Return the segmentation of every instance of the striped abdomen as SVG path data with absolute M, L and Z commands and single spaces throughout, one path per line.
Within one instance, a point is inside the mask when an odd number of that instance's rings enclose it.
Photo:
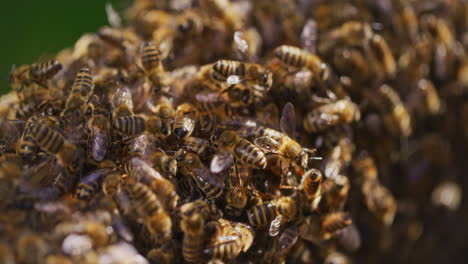
M 307 171 L 303 177 L 302 182 L 304 192 L 309 199 L 313 199 L 321 194 L 321 189 L 322 175 L 320 171 L 316 169 L 311 169 Z
M 182 242 L 182 251 L 183 257 L 186 262 L 193 263 L 200 263 L 202 259 L 202 255 L 204 243 L 203 239 L 202 239 L 198 236 L 189 236 L 185 235 Z
M 63 68 L 61 64 L 56 60 L 52 60 L 45 63 L 36 64 L 32 64 L 30 67 L 30 74 L 32 78 L 32 79 L 37 81 L 42 82 L 46 81 L 51 78 L 56 74 Z
M 144 132 L 145 128 L 145 122 L 144 118 L 140 116 L 133 115 L 131 116 L 125 116 L 116 118 L 113 122 L 113 128 L 119 132 L 120 133 L 129 136 L 136 136 Z
M 271 202 L 267 202 L 253 207 L 247 212 L 248 218 L 248 220 L 251 225 L 255 227 L 267 225 L 270 222 L 277 216 L 276 206 L 272 203 Z
M 150 42 L 148 42 L 144 44 L 144 45 L 141 58 L 142 64 L 145 69 L 149 71 L 150 70 L 155 69 L 160 66 L 161 60 L 161 52 L 157 49 L 155 45 Z
M 100 190 L 102 181 L 105 174 L 108 170 L 106 169 L 99 169 L 95 171 L 94 171 L 87 176 L 82 179 L 79 183 L 76 190 L 76 195 L 78 199 L 83 200 L 87 200 L 91 199 L 94 195 L 96 193 Z
M 238 61 L 228 60 L 219 60 L 213 65 L 213 69 L 214 71 L 212 75 L 214 79 L 220 81 L 224 81 L 231 75 L 245 76 L 246 72 L 246 68 L 244 63 Z
M 162 209 L 161 204 L 159 200 L 149 187 L 141 183 L 135 182 L 130 186 L 129 191 L 133 200 L 136 202 L 136 207 L 139 212 L 145 216 L 155 215 L 158 211 Z
M 87 97 L 92 91 L 94 87 L 93 76 L 91 70 L 85 67 L 80 69 L 75 78 L 74 84 L 73 84 L 71 93 L 80 93 L 83 97 Z
M 224 182 L 216 178 L 215 177 L 212 173 L 208 171 L 205 173 L 197 173 L 197 171 L 196 170 L 193 174 L 194 178 L 198 186 L 206 196 L 206 197 L 211 198 L 215 198 L 219 197 L 222 193 L 224 188 Z
M 51 154 L 57 154 L 64 144 L 64 138 L 57 132 L 51 128 L 44 124 L 40 123 L 36 123 L 31 126 L 30 131 L 32 137 L 38 146 L 44 151 Z
M 234 147 L 234 153 L 236 157 L 237 158 L 243 162 L 245 162 L 254 166 L 258 168 L 264 169 L 266 166 L 267 162 L 265 154 L 256 146 L 249 141 L 245 139 L 241 138 L 236 144 Z
M 350 225 L 352 222 L 351 216 L 347 213 L 343 212 L 334 212 L 325 216 L 321 223 L 322 229 L 324 232 L 333 233 L 346 227 Z
M 240 252 L 241 248 L 241 242 L 239 237 L 238 239 L 234 239 L 230 241 L 224 242 L 216 245 L 205 250 L 204 249 L 204 253 L 212 257 L 210 258 L 212 259 L 229 260 L 236 258 Z
M 281 235 L 278 241 L 278 245 L 279 249 L 277 254 L 282 255 L 287 251 L 297 242 L 298 238 L 298 231 L 297 227 L 294 225 L 285 229 L 283 233 Z

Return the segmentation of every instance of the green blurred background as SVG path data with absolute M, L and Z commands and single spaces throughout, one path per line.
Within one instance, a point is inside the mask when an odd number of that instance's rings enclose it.
M 19 65 L 32 63 L 39 58 L 50 58 L 56 53 L 64 48 L 71 47 L 82 34 L 88 32 L 95 32 L 100 27 L 107 24 L 107 19 L 105 11 L 105 4 L 109 2 L 119 11 L 123 10 L 128 4 L 130 0 L 115 0 L 111 1 L 91 0 L 72 1 L 54 0 L 16 0 L 14 1 L 2 1 L 2 8 L 0 8 L 0 94 L 4 94 L 10 90 L 8 83 L 8 75 L 13 64 Z

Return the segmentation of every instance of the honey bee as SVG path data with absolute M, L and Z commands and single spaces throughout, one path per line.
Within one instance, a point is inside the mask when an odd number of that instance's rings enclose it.
M 55 155 L 60 164 L 68 169 L 71 173 L 75 173 L 80 169 L 83 162 L 82 152 L 80 148 L 66 141 L 60 133 L 54 130 L 43 123 L 37 123 L 31 125 L 31 134 L 37 145 L 45 152 L 52 155 Z
M 180 139 L 188 137 L 192 134 L 195 128 L 196 120 L 198 120 L 198 111 L 195 106 L 189 103 L 185 103 L 178 106 L 176 110 L 175 118 L 173 128 L 173 133 Z
M 438 114 L 441 109 L 441 100 L 436 89 L 431 81 L 427 79 L 422 79 L 417 82 L 417 85 L 413 92 L 410 95 L 408 100 L 405 104 L 410 112 L 415 112 L 423 116 L 427 114 L 431 115 Z
M 122 175 L 116 172 L 111 172 L 104 177 L 102 184 L 102 190 L 105 195 L 112 196 L 118 195 L 121 191 Z
M 343 208 L 348 197 L 348 193 L 350 188 L 350 183 L 348 177 L 341 175 L 337 175 L 333 178 L 329 178 L 323 182 L 323 189 L 326 190 L 325 199 L 326 203 L 330 208 L 341 209 Z
M 109 244 L 111 238 L 111 234 L 109 234 L 106 223 L 105 223 L 104 219 L 99 219 L 87 218 L 86 216 L 80 221 L 70 221 L 62 222 L 57 225 L 53 231 L 53 234 L 58 237 L 65 237 L 62 247 L 65 253 L 70 254 L 75 248 L 77 243 L 73 243 L 73 240 L 77 239 L 77 234 L 83 235 L 85 237 L 97 248 L 105 246 Z
M 371 181 L 369 180 L 363 183 L 361 187 L 362 192 L 364 196 L 366 205 L 369 210 L 380 222 L 386 226 L 390 226 L 393 222 L 397 208 L 397 203 L 391 192 L 384 186 L 376 180 Z
M 408 137 L 412 133 L 411 122 L 411 117 L 408 111 L 397 92 L 394 89 L 387 85 L 381 85 L 378 91 L 380 96 L 381 108 L 384 113 L 383 119 L 386 126 L 390 132 L 396 135 L 400 135 L 404 137 Z
M 61 115 L 64 120 L 73 127 L 78 125 L 84 120 L 84 116 L 86 111 L 86 105 L 89 94 L 94 90 L 93 74 L 89 68 L 83 67 L 77 74 L 74 82 L 69 96 L 66 102 L 65 107 Z
M 358 177 L 359 177 L 364 181 L 371 181 L 378 180 L 378 170 L 374 160 L 367 152 L 363 151 L 363 152 L 359 153 L 356 158 L 354 158 L 352 163 L 353 167 L 356 172 Z
M 185 151 L 180 151 L 177 156 L 178 165 L 182 174 L 186 175 L 190 175 L 195 181 L 197 185 L 205 195 L 208 198 L 216 198 L 222 195 L 224 187 L 224 180 L 219 175 L 215 175 L 203 164 L 198 156 L 194 153 L 189 152 Z
M 88 111 L 91 117 L 88 121 L 87 125 L 88 131 L 88 155 L 89 159 L 95 162 L 99 162 L 103 160 L 107 153 L 110 143 L 110 127 L 111 129 L 110 119 L 111 117 L 108 111 L 97 102 L 99 100 L 95 95 L 90 99 L 90 103 L 88 105 Z
M 283 45 L 278 47 L 273 51 L 275 56 L 283 62 L 284 64 L 298 68 L 306 68 L 312 72 L 316 79 L 321 81 L 325 81 L 329 78 L 331 73 L 329 68 L 317 55 L 309 53 L 309 52 L 293 46 Z
M 265 169 L 267 164 L 266 156 L 260 149 L 249 141 L 241 137 L 234 131 L 225 130 L 225 131 L 215 133 L 212 138 L 212 141 L 219 147 L 229 150 L 228 154 L 216 154 L 213 158 L 211 165 L 211 171 L 215 173 L 221 172 L 223 170 L 232 163 L 233 156 L 240 161 L 251 165 L 256 168 Z
M 333 47 L 344 44 L 350 46 L 362 46 L 370 39 L 373 34 L 371 27 L 368 23 L 364 23 L 359 21 L 349 21 L 344 23 L 340 26 L 336 28 L 331 30 L 321 38 L 318 49 L 321 54 L 326 54 L 331 51 Z
M 230 82 L 228 78 L 234 79 L 230 76 L 236 76 L 240 79 L 239 83 L 243 80 L 250 81 L 254 81 L 260 85 L 265 90 L 270 89 L 272 85 L 273 79 L 272 73 L 267 70 L 260 65 L 253 63 L 247 63 L 238 61 L 226 60 L 219 60 L 213 65 L 212 78 L 220 82 Z
M 129 88 L 125 86 L 120 86 L 117 90 L 114 96 L 113 101 L 113 105 L 115 110 L 114 113 L 114 118 L 117 118 L 125 116 L 130 116 L 134 115 L 133 108 L 133 102 L 131 92 Z
M 328 214 L 324 216 L 321 223 L 322 229 L 324 233 L 324 238 L 327 239 L 334 235 L 337 231 L 341 230 L 346 227 L 352 224 L 352 220 L 350 215 L 347 213 L 340 211 L 336 212 L 333 212 Z
M 205 220 L 200 211 L 200 207 L 203 207 L 203 203 L 205 203 L 200 200 L 198 200 L 193 202 L 187 203 L 181 206 L 180 210 L 181 214 L 181 228 L 184 233 L 184 237 L 182 243 L 182 252 L 184 260 L 188 262 L 193 263 L 199 262 L 203 259 L 202 253 L 204 242 L 203 240 Z
M 204 250 L 203 253 L 209 256 L 213 259 L 230 260 L 236 258 L 239 254 L 241 250 L 241 248 L 239 242 L 240 237 L 238 236 L 228 236 L 221 238 L 224 240 L 223 241 L 219 243 Z
M 144 224 L 152 235 L 155 236 L 156 241 L 167 240 L 172 236 L 172 220 L 162 206 L 158 198 L 151 190 L 151 189 L 144 184 L 130 180 L 125 186 L 127 191 L 130 195 L 131 198 L 138 213 L 142 216 Z
M 281 130 L 285 133 L 282 133 L 270 128 L 259 126 L 254 130 L 253 134 L 256 138 L 254 143 L 267 153 L 280 153 L 290 160 L 293 165 L 295 164 L 299 165 L 303 169 L 307 168 L 309 159 L 309 153 L 315 152 L 306 148 L 302 148 L 300 144 L 293 139 L 295 134 L 295 114 L 294 107 L 291 103 L 287 103 L 283 110 L 280 124 Z
M 164 208 L 167 210 L 172 210 L 176 208 L 178 203 L 179 197 L 172 182 L 168 180 L 163 177 L 146 162 L 138 158 L 132 158 L 128 163 L 126 167 L 127 172 L 129 177 L 136 181 L 143 183 L 149 186 L 150 188 L 159 199 L 162 203 Z
M 397 68 L 396 67 L 396 62 L 392 52 L 385 39 L 381 35 L 377 34 L 373 34 L 369 39 L 367 45 L 364 46 L 368 49 L 367 53 L 371 59 L 371 61 L 375 61 L 377 63 L 377 67 L 382 69 L 388 80 L 394 77 L 396 73 Z
M 180 146 L 187 150 L 192 152 L 197 153 L 202 160 L 208 158 L 212 151 L 212 149 L 209 141 L 205 139 L 196 137 L 186 137 L 181 141 Z
M 313 200 L 321 195 L 322 191 L 322 175 L 320 171 L 316 169 L 309 169 L 309 170 L 305 172 L 302 178 L 301 185 L 304 192 L 309 200 Z
M 259 227 L 264 226 L 271 222 L 272 220 L 276 218 L 277 214 L 277 209 L 274 202 L 266 202 L 255 206 L 251 208 L 247 211 L 248 220 L 250 225 L 254 227 Z
M 133 115 L 129 116 L 124 116 L 118 117 L 114 119 L 112 124 L 112 128 L 119 133 L 126 136 L 130 136 L 134 137 L 139 135 L 143 133 L 146 129 L 146 121 L 144 117 L 136 115 Z
M 337 101 L 322 105 L 316 108 L 307 114 L 303 121 L 303 125 L 305 130 L 310 133 L 313 133 L 325 130 L 331 127 L 341 124 L 348 124 L 352 122 L 360 120 L 360 111 L 358 106 L 349 99 L 342 99 Z
M 288 253 L 289 250 L 295 245 L 298 240 L 299 236 L 299 232 L 297 226 L 293 225 L 289 226 L 291 227 L 286 228 L 280 236 L 278 242 L 278 247 L 277 256 L 283 256 Z
M 161 53 L 155 45 L 150 42 L 144 43 L 141 59 L 142 64 L 146 72 L 146 74 L 153 86 L 152 90 L 156 96 L 169 94 L 169 86 L 165 85 L 164 77 L 164 73 L 165 73 L 161 58 Z
M 247 203 L 248 198 L 247 193 L 247 187 L 248 181 L 250 177 L 251 171 L 247 164 L 238 162 L 235 159 L 229 168 L 229 173 L 228 184 L 226 190 L 225 198 L 226 202 L 226 213 L 239 216 L 241 214 Z
M 282 223 L 286 223 L 294 219 L 296 216 L 298 212 L 298 208 L 296 205 L 296 201 L 290 196 L 283 196 L 275 201 L 275 203 L 278 215 L 282 215 Z
M 352 155 L 354 151 L 355 147 L 350 138 L 344 137 L 339 140 L 337 145 L 333 148 L 328 156 L 325 161 L 324 166 L 324 173 L 327 178 L 334 178 L 340 173 L 342 173 L 344 168 L 349 165 L 352 159 Z
M 240 60 L 249 61 L 256 61 L 258 55 L 261 47 L 262 41 L 261 36 L 257 30 L 253 27 L 252 27 L 245 30 L 239 31 L 234 32 L 233 42 L 232 46 L 234 51 L 236 55 Z
M 76 189 L 76 197 L 81 200 L 89 200 L 94 197 L 95 194 L 101 189 L 101 185 L 104 177 L 110 172 L 110 170 L 105 168 L 101 168 L 91 172 L 91 173 L 86 176 L 80 180 Z
M 154 130 L 153 128 L 155 134 L 165 137 L 169 136 L 172 132 L 173 125 L 176 112 L 171 102 L 168 97 L 162 96 L 157 100 L 155 102 L 156 106 L 155 113 L 159 116 L 161 121 L 160 122 L 161 124 L 157 126 Z
M 163 152 L 154 152 L 156 153 L 152 154 L 150 160 L 153 167 L 162 173 L 168 176 L 169 177 L 174 177 L 176 176 L 177 168 L 177 161 L 172 157 Z
M 24 65 L 12 70 L 9 76 L 9 80 L 10 86 L 14 89 L 20 90 L 31 85 L 31 84 L 35 83 L 43 87 L 47 87 L 46 82 L 55 76 L 63 67 L 59 61 L 55 60 L 52 60 L 47 62 L 29 65 Z

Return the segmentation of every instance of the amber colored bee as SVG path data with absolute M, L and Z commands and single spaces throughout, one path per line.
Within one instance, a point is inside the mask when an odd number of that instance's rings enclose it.
M 253 207 L 248 210 L 247 213 L 249 224 L 255 227 L 264 226 L 271 222 L 272 220 L 276 218 L 277 214 L 277 210 L 275 204 L 271 202 L 266 202 L 261 204 L 260 204 Z
M 340 124 L 345 124 L 360 120 L 360 111 L 358 106 L 354 103 L 348 99 L 343 99 L 337 101 L 322 105 L 316 108 L 310 112 L 306 115 L 303 121 L 303 125 L 305 130 L 310 133 L 318 132 Z
M 102 190 L 105 195 L 113 196 L 119 194 L 121 190 L 122 179 L 122 175 L 116 172 L 111 172 L 104 177 L 102 184 Z
M 290 221 L 295 218 L 298 212 L 298 208 L 296 205 L 296 201 L 292 197 L 288 196 L 284 196 L 275 201 L 275 203 L 278 215 L 282 215 L 284 219 L 283 223 Z
M 327 80 L 330 76 L 331 73 L 329 68 L 317 55 L 309 53 L 309 52 L 293 46 L 284 45 L 277 47 L 274 51 L 274 55 L 284 63 L 284 64 L 298 68 L 306 68 L 310 70 L 315 77 L 319 80 Z
M 312 200 L 320 196 L 322 192 L 321 190 L 322 186 L 322 175 L 320 171 L 316 169 L 311 169 L 307 171 L 306 171 L 304 175 L 302 176 L 302 180 L 301 184 L 304 191 L 308 199 Z
M 326 34 L 323 37 L 320 42 L 319 49 L 320 53 L 324 54 L 330 51 L 334 46 L 346 44 L 350 46 L 362 46 L 373 34 L 372 30 L 369 24 L 358 21 L 349 21 L 342 24 L 342 25 L 331 30 Z
M 295 118 L 294 107 L 291 103 L 287 103 L 284 108 L 280 122 L 281 129 L 285 133 L 282 133 L 270 128 L 259 126 L 255 128 L 253 133 L 256 139 L 255 139 L 254 143 L 262 148 L 265 152 L 276 153 L 280 153 L 302 168 L 307 168 L 309 159 L 309 153 L 313 153 L 313 151 L 302 147 L 298 142 L 294 140 L 295 128 Z
M 160 172 L 168 176 L 169 177 L 174 177 L 176 176 L 177 168 L 177 162 L 174 158 L 163 152 L 156 152 L 152 154 L 150 159 L 152 166 Z
M 325 160 L 324 173 L 327 178 L 332 178 L 336 177 L 340 173 L 342 173 L 344 168 L 350 163 L 353 157 L 353 154 L 355 147 L 350 138 L 344 137 L 339 140 L 337 145 L 333 148 L 328 156 Z
M 194 153 L 183 151 L 181 151 L 177 156 L 178 165 L 182 174 L 192 177 L 195 181 L 197 185 L 205 195 L 209 198 L 216 198 L 222 195 L 225 184 L 223 179 L 218 175 L 213 174 L 201 161 L 199 157 Z
M 368 180 L 363 183 L 361 187 L 362 192 L 364 196 L 366 205 L 370 212 L 384 225 L 389 226 L 393 223 L 397 208 L 397 203 L 391 192 L 384 186 L 376 180 Z
M 383 112 L 383 119 L 387 129 L 396 135 L 400 135 L 404 137 L 408 137 L 412 133 L 411 122 L 411 117 L 408 111 L 397 92 L 391 87 L 387 85 L 382 85 L 379 89 L 380 100 L 382 101 L 381 108 Z
M 175 118 L 173 128 L 173 133 L 180 139 L 188 137 L 192 134 L 195 128 L 196 121 L 198 120 L 198 111 L 193 104 L 185 103 L 178 106 L 176 110 Z
M 147 76 L 153 86 L 151 90 L 153 91 L 153 95 L 159 96 L 160 95 L 165 95 L 169 93 L 169 86 L 165 83 L 164 68 L 162 64 L 162 55 L 160 50 L 151 42 L 148 42 L 144 44 L 141 57 L 141 61 L 144 68 Z
M 145 120 L 146 119 L 141 116 L 134 115 L 130 116 L 125 116 L 119 117 L 113 120 L 112 127 L 114 130 L 126 136 L 137 136 L 144 132 L 146 128 L 145 125 Z
M 236 215 L 240 215 L 245 207 L 247 203 L 248 198 L 247 193 L 247 185 L 250 177 L 251 171 L 247 164 L 238 162 L 235 159 L 229 168 L 228 177 L 228 184 L 226 190 L 225 196 L 226 204 L 226 209 L 227 213 Z
M 171 181 L 163 177 L 146 162 L 138 158 L 132 158 L 128 163 L 126 169 L 129 177 L 136 181 L 142 182 L 150 187 L 150 188 L 162 203 L 166 210 L 172 210 L 176 208 L 179 198 L 174 186 Z
M 215 259 L 228 260 L 233 259 L 238 256 L 241 250 L 241 248 L 238 241 L 240 238 L 236 236 L 230 236 L 230 237 L 226 239 L 226 241 L 221 242 L 204 250 L 203 253 L 209 256 L 211 256 L 211 259 Z
M 325 239 L 326 238 L 328 238 L 338 231 L 350 225 L 351 225 L 352 221 L 351 216 L 347 213 L 340 211 L 338 212 L 333 212 L 328 214 L 323 217 L 321 224 Z
M 102 182 L 104 177 L 110 172 L 110 170 L 105 168 L 101 168 L 91 172 L 91 173 L 81 179 L 76 189 L 75 194 L 78 199 L 83 200 L 90 200 L 96 193 L 100 191 Z
M 436 89 L 431 81 L 427 79 L 422 79 L 417 82 L 417 86 L 413 90 L 405 104 L 410 112 L 415 112 L 421 115 L 421 116 L 438 114 L 441 110 L 441 100 Z
M 24 65 L 12 70 L 9 76 L 9 80 L 10 86 L 14 89 L 22 89 L 34 83 L 38 84 L 46 88 L 46 82 L 56 75 L 63 67 L 59 61 L 55 60 L 52 60 L 45 63 L 41 63 L 29 65 Z
M 256 81 L 262 87 L 267 90 L 271 88 L 273 80 L 272 73 L 265 69 L 260 65 L 252 63 L 246 63 L 238 61 L 226 60 L 218 60 L 213 66 L 212 78 L 218 81 L 223 82 L 227 82 L 230 76 L 239 76 L 241 80 Z
M 172 221 L 168 214 L 163 208 L 160 201 L 157 196 L 153 193 L 149 187 L 142 183 L 129 181 L 126 185 L 126 189 L 130 195 L 131 198 L 137 211 L 142 217 L 145 225 L 150 233 L 155 236 L 158 240 L 161 239 L 166 240 L 170 238 L 172 234 Z
M 175 117 L 176 111 L 173 106 L 172 102 L 170 101 L 168 97 L 162 96 L 157 100 L 155 101 L 156 109 L 155 108 L 155 113 L 159 116 L 161 121 L 160 122 L 161 124 L 158 129 L 154 129 L 156 130 L 155 134 L 163 136 L 163 137 L 168 136 L 172 133 L 174 119 Z
M 388 79 L 394 77 L 396 73 L 397 67 L 395 59 L 392 52 L 385 39 L 381 35 L 377 34 L 373 34 L 368 41 L 367 45 L 364 46 L 368 48 L 368 52 L 369 56 L 377 62 L 377 66 L 382 69 Z
M 204 201 L 198 200 L 193 202 L 187 203 L 181 206 L 180 210 L 181 214 L 181 228 L 184 233 L 184 237 L 182 243 L 182 252 L 184 260 L 188 262 L 193 263 L 200 262 L 203 257 L 202 252 L 204 244 L 203 234 L 204 236 L 204 226 L 205 220 L 199 208 L 203 206 Z
M 198 154 L 201 159 L 205 159 L 211 154 L 212 150 L 209 141 L 205 139 L 196 137 L 186 137 L 180 142 L 181 147 L 185 148 L 185 149 Z
M 239 136 L 236 132 L 228 130 L 221 132 L 219 136 L 215 134 L 212 139 L 214 143 L 223 148 L 229 150 L 228 156 L 222 156 L 218 154 L 213 158 L 211 165 L 211 170 L 214 172 L 219 172 L 231 164 L 233 155 L 240 161 L 251 165 L 257 168 L 264 169 L 267 164 L 266 156 L 261 150 L 249 141 Z

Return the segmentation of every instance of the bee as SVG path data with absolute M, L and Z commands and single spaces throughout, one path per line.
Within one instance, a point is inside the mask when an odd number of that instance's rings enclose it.
M 155 236 L 156 241 L 166 240 L 170 238 L 172 234 L 172 221 L 170 217 L 163 208 L 160 201 L 157 196 L 153 193 L 149 187 L 142 183 L 130 180 L 125 186 L 127 191 L 130 195 L 130 197 L 138 213 L 142 216 L 144 224 L 150 233 Z
M 309 53 L 309 52 L 293 46 L 283 45 L 278 47 L 273 51 L 275 56 L 283 62 L 284 64 L 298 68 L 306 68 L 311 71 L 317 80 L 324 81 L 329 79 L 331 73 L 329 68 L 317 55 Z
M 339 231 L 352 224 L 352 220 L 350 215 L 345 212 L 340 211 L 336 212 L 333 212 L 328 214 L 324 216 L 321 222 L 322 229 L 324 236 L 325 239 L 327 239 L 334 235 L 337 231 Z
M 185 103 L 178 106 L 176 110 L 175 118 L 173 128 L 173 133 L 180 139 L 188 137 L 192 134 L 195 128 L 196 120 L 198 120 L 198 111 L 196 107 L 189 103 Z
M 371 38 L 373 34 L 371 26 L 367 23 L 365 23 L 358 21 L 349 21 L 344 23 L 340 26 L 336 28 L 331 30 L 321 38 L 320 44 L 318 47 L 320 54 L 328 54 L 334 47 L 339 45 L 356 46 L 361 47 Z
M 305 172 L 305 173 L 302 178 L 301 184 L 302 188 L 303 189 L 306 196 L 309 200 L 313 200 L 321 195 L 322 191 L 322 175 L 320 171 L 312 168 Z
M 110 171 L 110 170 L 105 168 L 101 168 L 93 171 L 89 174 L 81 179 L 76 189 L 76 193 L 75 194 L 78 199 L 87 201 L 94 197 L 95 194 L 101 189 L 101 185 L 103 180 Z
M 218 60 L 213 66 L 213 70 L 211 74 L 212 78 L 220 82 L 228 82 L 229 77 L 234 76 L 238 76 L 242 80 L 254 81 L 260 85 L 264 90 L 268 90 L 271 88 L 273 80 L 273 76 L 271 72 L 270 72 L 262 66 L 254 63 L 247 63 L 238 61 L 226 60 Z
M 95 96 L 90 99 L 90 103 L 88 105 L 88 111 L 91 116 L 87 123 L 88 135 L 88 155 L 89 159 L 95 162 L 99 162 L 103 160 L 107 153 L 110 143 L 110 127 L 111 129 L 110 119 L 111 117 L 108 111 L 101 105 L 98 102 L 99 99 Z
M 177 161 L 172 157 L 161 151 L 162 152 L 156 152 L 152 154 L 150 159 L 152 166 L 160 172 L 168 176 L 169 177 L 174 177 L 176 176 L 177 168 Z
M 392 52 L 385 39 L 381 35 L 377 34 L 373 34 L 369 39 L 367 45 L 364 46 L 368 49 L 367 53 L 371 59 L 371 61 L 375 61 L 377 65 L 376 66 L 381 69 L 385 74 L 388 80 L 394 77 L 396 73 L 396 62 Z
M 151 249 L 147 254 L 146 257 L 149 260 L 153 263 L 159 263 L 166 264 L 173 263 L 174 261 L 174 251 L 167 246 L 164 247 L 156 248 Z
M 441 100 L 436 89 L 431 81 L 427 79 L 422 79 L 417 82 L 416 87 L 410 95 L 408 100 L 405 104 L 410 112 L 415 112 L 421 115 L 421 116 L 438 114 L 441 109 Z
M 155 102 L 156 107 L 155 111 L 156 115 L 160 117 L 161 126 L 160 124 L 158 130 L 157 128 L 155 134 L 165 137 L 169 136 L 172 132 L 174 120 L 176 114 L 176 110 L 174 108 L 172 103 L 169 99 L 168 97 L 162 96 L 157 100 Z
M 214 222 L 214 221 L 207 224 L 207 229 L 214 228 L 214 234 L 212 237 L 210 246 L 204 250 L 204 253 L 211 257 L 211 259 L 231 260 L 238 256 L 238 254 L 242 251 L 246 252 L 250 247 L 254 238 L 254 232 L 251 227 L 245 224 L 232 222 L 222 218 Z
M 360 116 L 361 114 L 358 106 L 349 99 L 342 99 L 337 101 L 322 105 L 316 108 L 307 114 L 303 121 L 303 125 L 306 132 L 313 133 L 322 131 L 334 126 L 341 124 L 348 124 L 352 122 L 360 120 Z
M 278 240 L 278 247 L 277 256 L 283 256 L 295 245 L 298 240 L 299 236 L 299 231 L 297 227 L 298 226 L 292 225 L 288 227 L 287 227 L 280 236 Z
M 80 148 L 66 141 L 62 135 L 58 132 L 43 123 L 37 123 L 31 125 L 31 134 L 35 142 L 43 151 L 47 153 L 55 156 L 61 165 L 67 168 L 71 173 L 75 173 L 80 169 L 83 162 L 82 152 Z
M 272 220 L 276 218 L 277 214 L 277 209 L 274 202 L 266 202 L 255 206 L 251 208 L 247 211 L 248 220 L 249 224 L 253 226 L 254 227 L 259 227 L 264 226 L 271 222 Z
M 142 54 L 141 59 L 142 64 L 146 72 L 147 77 L 150 81 L 153 87 L 152 86 L 153 95 L 158 96 L 163 95 L 167 95 L 169 92 L 169 86 L 165 82 L 164 75 L 165 71 L 162 63 L 161 52 L 154 44 L 150 42 L 146 42 L 143 46 Z
M 378 180 L 378 170 L 374 160 L 366 151 L 364 151 L 355 156 L 357 157 L 353 159 L 352 165 L 358 177 L 363 181 L 371 181 Z
M 146 162 L 138 158 L 132 158 L 128 163 L 126 167 L 127 172 L 129 177 L 134 180 L 145 184 L 149 186 L 150 188 L 162 203 L 164 208 L 167 210 L 172 210 L 176 208 L 178 203 L 179 197 L 174 186 L 171 181 L 168 180 L 163 177 Z
M 114 119 L 112 124 L 112 128 L 119 133 L 126 136 L 130 136 L 134 137 L 139 135 L 143 133 L 146 129 L 146 121 L 144 117 L 136 115 L 133 115 L 129 116 L 124 116 L 118 117 Z
M 204 250 L 203 249 L 203 253 L 211 257 L 212 261 L 213 259 L 230 260 L 236 258 L 239 254 L 241 250 L 240 244 L 238 240 L 241 238 L 238 236 L 227 236 L 222 238 L 224 240 L 223 241 L 219 243 Z
M 184 151 L 180 151 L 177 155 L 177 159 L 178 165 L 182 174 L 186 175 L 190 175 L 195 181 L 197 185 L 205 195 L 208 198 L 216 198 L 222 195 L 225 184 L 224 183 L 224 179 L 220 178 L 219 175 L 214 175 L 201 161 L 199 157 L 195 153 Z
M 216 145 L 222 148 L 229 150 L 228 154 L 216 154 L 213 159 L 211 163 L 211 172 L 217 173 L 223 170 L 232 163 L 233 155 L 240 161 L 248 164 L 256 168 L 265 169 L 267 164 L 267 160 L 265 155 L 263 151 L 249 141 L 241 137 L 234 131 L 224 130 L 226 131 L 218 132 L 213 135 L 212 140 Z
M 116 172 L 111 172 L 105 176 L 102 183 L 102 190 L 105 195 L 112 196 L 118 195 L 121 191 L 121 186 L 123 179 L 122 180 L 122 175 Z
M 204 242 L 203 240 L 205 220 L 199 208 L 204 206 L 203 201 L 199 200 L 193 202 L 187 203 L 181 206 L 180 210 L 182 218 L 180 222 L 182 231 L 184 232 L 184 237 L 182 243 L 182 252 L 184 260 L 188 262 L 193 263 L 199 262 L 203 259 L 202 253 Z
M 83 121 L 86 110 L 86 105 L 89 94 L 94 90 L 93 74 L 90 69 L 85 67 L 80 69 L 75 78 L 70 94 L 67 99 L 64 110 L 62 111 L 61 116 L 65 119 L 66 123 L 72 126 L 77 126 Z
M 50 249 L 48 244 L 42 237 L 37 234 L 33 233 L 24 233 L 19 235 L 18 235 L 16 240 L 15 247 L 17 256 L 17 260 L 22 263 L 37 263 L 37 261 L 45 258 Z
M 234 32 L 233 41 L 232 47 L 236 55 L 240 60 L 247 61 L 255 61 L 259 54 L 262 42 L 261 34 L 253 27 L 252 27 L 245 30 L 239 31 Z
M 72 241 L 76 239 L 77 234 L 79 234 L 87 237 L 90 241 L 94 247 L 99 248 L 108 245 L 111 239 L 111 234 L 109 234 L 107 226 L 106 219 L 93 218 L 96 216 L 89 216 L 79 221 L 72 221 L 62 222 L 57 225 L 53 231 L 53 234 L 58 237 L 65 237 L 62 247 L 65 254 L 71 254 L 74 250 L 77 244 Z
M 212 150 L 211 146 L 209 141 L 205 139 L 196 137 L 186 137 L 181 141 L 180 146 L 187 150 L 198 154 L 201 159 L 206 159 L 211 154 Z
M 350 138 L 346 137 L 342 137 L 344 138 L 339 139 L 338 143 L 331 151 L 324 163 L 324 173 L 327 178 L 334 178 L 340 173 L 342 173 L 344 168 L 350 164 L 355 147 Z
M 411 122 L 411 118 L 410 114 L 398 94 L 394 89 L 387 85 L 381 85 L 378 91 L 380 97 L 376 100 L 380 101 L 379 105 L 381 110 L 384 114 L 383 118 L 386 126 L 390 132 L 396 135 L 400 135 L 404 137 L 408 137 L 412 133 Z
M 306 148 L 302 148 L 300 144 L 292 138 L 295 134 L 295 114 L 294 107 L 291 103 L 287 103 L 283 110 L 280 125 L 281 129 L 284 133 L 279 132 L 273 129 L 259 126 L 255 129 L 253 133 L 256 139 L 254 140 L 255 145 L 260 146 L 266 153 L 280 153 L 290 160 L 292 164 L 294 163 L 305 169 L 308 165 L 309 157 L 309 153 L 315 152 Z
M 46 88 L 46 82 L 55 76 L 63 67 L 59 61 L 55 60 L 52 60 L 47 62 L 29 65 L 24 65 L 12 70 L 9 76 L 9 80 L 10 86 L 14 89 L 20 90 L 34 83 Z
M 285 223 L 290 221 L 294 219 L 296 216 L 298 212 L 298 208 L 296 205 L 296 201 L 290 196 L 283 196 L 275 201 L 276 208 L 278 215 L 282 215 L 283 220 L 282 223 Z
M 377 180 L 371 181 L 366 181 L 362 184 L 361 188 L 364 198 L 366 205 L 369 210 L 380 222 L 386 226 L 390 226 L 393 222 L 397 208 L 397 203 L 391 192 Z
M 228 183 L 226 190 L 225 196 L 226 204 L 226 211 L 227 213 L 239 216 L 241 214 L 247 203 L 248 198 L 247 193 L 247 185 L 250 177 L 251 171 L 248 165 L 244 163 L 238 162 L 235 159 L 229 168 L 228 175 Z

